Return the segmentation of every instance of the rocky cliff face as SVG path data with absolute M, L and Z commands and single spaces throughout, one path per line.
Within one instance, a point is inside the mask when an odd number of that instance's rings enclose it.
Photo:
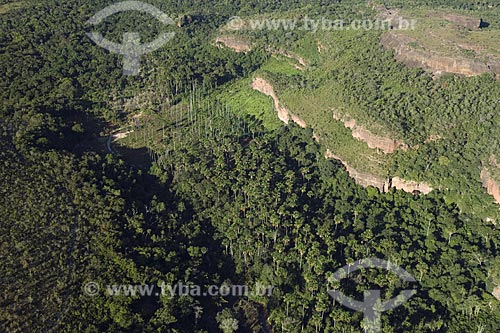
M 412 181 L 407 181 L 398 177 L 394 177 L 389 181 L 389 185 L 387 190 L 386 191 L 390 189 L 390 188 L 394 188 L 398 190 L 402 190 L 409 193 L 413 193 L 416 192 L 421 193 L 426 195 L 433 191 L 432 187 L 425 183 L 419 183 Z
M 351 167 L 349 164 L 334 154 L 328 149 L 324 157 L 328 159 L 335 159 L 341 162 L 345 167 L 351 178 L 353 178 L 358 185 L 365 187 L 373 186 L 383 192 L 389 192 L 393 188 L 404 191 L 408 193 L 413 193 L 418 192 L 426 195 L 433 191 L 433 189 L 430 185 L 423 183 L 419 183 L 412 181 L 407 181 L 398 177 L 390 178 L 389 179 L 374 175 L 364 172 L 360 172 Z
M 335 155 L 331 150 L 327 150 L 324 158 L 331 159 L 335 159 L 339 161 L 343 164 L 350 176 L 359 185 L 365 187 L 373 186 L 382 192 L 386 192 L 393 188 L 411 193 L 416 191 L 426 194 L 430 193 L 432 189 L 429 185 L 425 184 L 408 181 L 398 178 L 389 179 L 371 174 L 366 172 L 360 172 L 352 167 L 340 157 Z M 272 85 L 263 78 L 257 77 L 252 81 L 252 88 L 272 98 L 280 120 L 287 124 L 291 120 L 303 128 L 307 127 L 305 121 L 294 115 L 281 104 L 276 94 Z M 392 152 L 403 144 L 393 140 L 376 136 L 356 125 L 355 120 L 349 119 L 344 122 L 346 127 L 357 129 L 358 137 L 373 147 L 381 149 L 388 152 Z M 318 142 L 321 140 L 315 132 L 312 137 Z
M 272 50 L 268 49 L 268 52 L 271 52 L 272 54 L 281 55 L 287 58 L 292 59 L 298 62 L 298 63 L 299 64 L 294 66 L 299 70 L 303 70 L 307 67 L 307 63 L 305 59 L 298 55 L 287 51 L 279 50 Z
M 485 166 L 482 170 L 481 175 L 481 180 L 483 185 L 487 190 L 488 194 L 489 194 L 494 197 L 495 201 L 499 204 L 500 204 L 500 183 L 494 180 L 491 176 L 487 168 Z
M 274 103 L 274 107 L 278 114 L 279 119 L 286 124 L 290 123 L 289 122 L 289 113 L 287 109 L 283 106 L 281 104 L 274 90 L 273 86 L 264 79 L 259 77 L 253 79 L 252 88 L 272 98 Z
M 500 286 L 497 286 L 493 291 L 492 293 L 494 297 L 498 299 L 500 302 Z
M 368 173 L 358 171 L 353 168 L 346 162 L 340 157 L 335 155 L 331 150 L 327 150 L 324 158 L 330 159 L 334 159 L 339 161 L 343 164 L 350 176 L 350 177 L 354 179 L 357 184 L 361 186 L 366 187 L 372 186 L 379 189 L 380 191 L 384 191 L 387 185 L 387 181 L 385 178 L 376 176 Z
M 413 67 L 419 67 L 436 74 L 451 73 L 467 76 L 473 76 L 480 75 L 484 73 L 500 73 L 500 61 L 492 60 L 486 63 L 460 57 L 451 57 L 442 55 L 428 51 L 413 48 L 409 46 L 417 40 L 397 32 L 387 32 L 381 38 L 381 42 L 384 47 L 394 51 L 396 60 L 402 62 L 408 66 Z
M 252 47 L 250 43 L 243 39 L 235 36 L 218 36 L 215 41 L 216 45 L 223 45 L 229 48 L 230 48 L 236 52 L 243 52 L 245 53 L 251 51 Z
M 258 77 L 253 80 L 252 84 L 252 88 L 272 98 L 274 103 L 274 107 L 278 114 L 279 119 L 286 124 L 291 120 L 299 126 L 306 129 L 307 125 L 306 122 L 299 117 L 291 113 L 287 108 L 282 105 L 277 96 L 272 85 L 263 78 Z
M 289 112 L 290 117 L 293 122 L 302 128 L 307 128 L 307 125 L 305 121 L 299 117 Z
M 352 136 L 358 140 L 365 142 L 370 148 L 375 149 L 379 149 L 385 153 L 388 154 L 395 152 L 399 148 L 406 148 L 406 146 L 403 142 L 399 141 L 393 139 L 375 135 L 366 129 L 362 126 L 357 124 L 356 120 L 351 118 L 347 115 L 343 117 L 334 112 L 333 115 L 334 119 L 342 122 L 346 128 L 352 129 Z

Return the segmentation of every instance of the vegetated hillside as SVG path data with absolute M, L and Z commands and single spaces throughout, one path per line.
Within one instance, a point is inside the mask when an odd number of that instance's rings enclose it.
M 463 186 L 419 196 L 392 190 L 385 193 L 357 186 L 340 163 L 324 159 L 326 149 L 313 140 L 313 129 L 322 146 L 335 143 L 347 153 L 351 144 L 369 156 L 385 156 L 352 137 L 348 127 L 333 118 L 332 103 L 376 135 L 390 134 L 414 147 L 435 130 L 445 138 L 430 152 L 413 149 L 396 162 L 395 173 L 418 173 L 422 156 L 436 157 L 446 177 L 463 175 L 462 152 L 475 147 L 480 155 L 488 128 L 479 127 L 478 133 L 465 131 L 465 121 L 474 124 L 475 110 L 463 115 L 453 108 L 456 88 L 469 94 L 462 101 L 476 106 L 485 88 L 495 97 L 496 84 L 490 76 L 465 81 L 447 77 L 435 83 L 424 73 L 399 66 L 378 47 L 378 34 L 332 34 L 321 40 L 278 31 L 275 39 L 256 31 L 260 45 L 245 55 L 211 45 L 221 25 L 234 12 L 254 14 L 307 6 L 297 12 L 350 14 L 350 18 L 370 16 L 371 11 L 356 13 L 365 3 L 329 4 L 296 0 L 281 4 L 256 2 L 153 2 L 166 12 L 191 16 L 191 23 L 176 29 L 177 40 L 169 46 L 144 58 L 140 77 L 122 77 L 121 58 L 103 51 L 86 39 L 84 21 L 106 3 L 82 1 L 26 1 L 21 9 L 11 8 L 0 16 L 1 107 L 0 112 L 0 178 L 3 186 L 0 200 L 0 287 L 5 291 L 0 298 L 0 330 L 10 332 L 152 332 L 257 332 L 266 331 L 302 332 L 361 331 L 362 315 L 333 303 L 327 292 L 334 287 L 359 299 L 364 289 L 383 289 L 385 300 L 397 295 L 401 289 L 415 288 L 418 294 L 409 302 L 382 317 L 384 330 L 391 332 L 459 332 L 493 331 L 500 326 L 499 304 L 492 292 L 500 283 L 498 255 L 499 234 L 493 220 L 486 220 L 468 210 L 458 208 L 450 194 L 462 192 Z M 201 285 L 246 284 L 274 285 L 276 291 L 269 297 L 212 297 L 108 296 L 107 284 L 158 285 L 163 282 Z M 364 257 L 382 257 L 408 270 L 418 281 L 407 285 L 388 273 L 369 269 L 352 276 L 348 284 L 332 284 L 331 276 L 338 268 Z M 305 122 L 308 128 L 281 127 L 271 118 L 272 102 L 251 89 L 252 74 L 265 76 L 288 111 Z M 149 39 L 162 29 L 143 16 L 122 15 L 100 29 L 114 38 L 133 27 Z M 134 132 L 112 145 L 125 159 L 105 153 L 99 140 L 121 124 Z M 149 170 L 136 166 L 132 149 L 149 149 L 153 167 Z M 413 98 L 421 97 L 431 109 L 423 118 L 414 119 Z M 85 294 L 85 284 L 95 280 L 102 289 L 94 297 Z M 431 119 L 432 104 L 438 96 L 436 107 L 444 107 L 444 118 Z M 479 115 L 479 124 L 496 120 L 491 107 Z M 466 134 L 463 142 L 447 147 L 458 137 L 459 129 L 445 124 L 454 124 Z M 308 60 L 296 69 L 291 54 Z M 135 110 L 144 115 L 127 124 Z M 377 119 L 378 126 L 370 126 L 369 119 Z M 434 88 L 426 96 L 423 87 Z M 489 105 L 489 97 L 479 104 Z
M 129 167 L 108 155 L 104 160 L 92 154 L 81 157 L 55 151 L 41 151 L 32 147 L 27 150 L 13 148 L 9 138 L 2 137 L 1 173 L 0 177 L 3 185 L 0 206 L 1 286 L 5 291 L 0 299 L 0 329 L 7 332 L 46 331 L 66 332 L 85 331 L 97 332 L 174 330 L 179 331 L 212 330 L 216 325 L 215 317 L 218 300 L 212 299 L 193 300 L 194 304 L 188 305 L 184 299 L 159 298 L 154 293 L 149 297 L 106 296 L 107 285 L 155 283 L 159 281 L 172 284 L 182 281 L 203 284 L 219 284 L 232 276 L 229 258 L 223 254 L 209 226 L 194 222 L 188 203 L 182 203 L 170 194 L 168 186 L 159 189 L 153 177 L 144 175 L 139 171 L 128 171 Z M 94 298 L 85 293 L 85 286 L 92 282 L 98 283 L 100 291 Z M 203 306 L 206 315 L 194 324 L 192 318 L 195 305 Z
M 396 59 L 410 66 L 419 67 L 436 74 L 451 73 L 469 76 L 480 75 L 484 73 L 500 73 L 500 50 L 496 42 L 500 37 L 500 26 L 491 24 L 482 20 L 477 12 L 458 11 L 427 9 L 404 11 L 394 9 L 388 10 L 383 7 L 378 7 L 382 18 L 397 16 L 403 17 L 408 20 L 416 20 L 415 29 L 406 30 L 400 29 L 385 33 L 381 36 L 381 42 L 384 47 L 394 51 Z
M 500 87 L 493 74 L 470 78 L 451 76 L 435 78 L 419 69 L 413 69 L 397 63 L 390 52 L 385 52 L 379 42 L 382 31 L 367 31 L 295 32 L 293 42 L 288 39 L 290 33 L 279 30 L 270 32 L 260 32 L 261 36 L 251 31 L 239 31 L 255 38 L 255 42 L 272 40 L 271 45 L 274 49 L 284 48 L 304 58 L 310 64 L 305 70 L 287 73 L 269 66 L 258 72 L 272 87 L 282 106 L 304 121 L 327 148 L 359 174 L 368 174 L 378 179 L 382 189 L 385 180 L 397 177 L 410 182 L 425 183 L 432 187 L 446 192 L 447 200 L 457 202 L 462 210 L 475 212 L 486 218 L 498 219 L 498 208 L 491 204 L 493 198 L 487 196 L 481 180 L 482 165 L 492 154 L 497 156 L 500 148 L 496 133 L 500 133 L 498 114 L 498 101 L 500 97 Z M 398 150 L 391 154 L 380 154 L 375 138 L 404 142 L 408 148 Z M 357 122 L 356 128 L 345 128 L 342 118 Z
M 391 7 L 406 8 L 412 8 L 425 6 L 437 8 L 449 8 L 469 10 L 487 10 L 492 8 L 496 8 L 500 7 L 497 1 L 493 0 L 485 0 L 473 2 L 465 0 L 417 0 L 409 2 L 401 0 L 383 0 L 384 4 Z
M 119 123 L 128 100 L 135 96 L 138 90 L 150 91 L 153 86 L 155 93 L 150 95 L 160 104 L 185 86 L 192 84 L 215 86 L 251 72 L 262 62 L 258 53 L 239 55 L 231 51 L 218 48 L 207 41 L 207 33 L 225 21 L 224 12 L 227 16 L 238 8 L 229 6 L 215 14 L 218 7 L 214 3 L 180 3 L 176 5 L 167 5 L 161 2 L 152 2 L 176 20 L 184 14 L 190 14 L 193 19 L 191 23 L 180 27 L 164 27 L 150 15 L 133 13 L 123 13 L 112 16 L 107 22 L 95 27 L 107 38 L 120 43 L 123 32 L 132 31 L 140 33 L 143 42 L 153 40 L 160 32 L 171 31 L 176 33 L 175 38 L 165 47 L 143 58 L 141 62 L 141 74 L 136 77 L 122 76 L 122 56 L 110 53 L 92 43 L 85 33 L 95 28 L 84 24 L 90 17 L 106 6 L 106 2 L 100 1 L 91 2 L 74 0 L 65 2 L 26 2 L 22 10 L 12 10 L 2 15 L 0 45 L 3 51 L 0 57 L 1 88 L 2 108 L 17 114 L 17 119 L 26 121 L 31 110 L 36 109 L 44 114 L 46 124 L 57 122 L 60 115 L 70 113 L 72 109 L 91 111 L 110 122 Z
M 157 163 L 153 169 L 160 182 L 135 172 L 126 172 L 127 166 L 109 156 L 103 161 L 91 156 L 81 159 L 70 154 L 16 149 L 6 140 L 1 178 L 7 189 L 2 197 L 2 286 L 7 290 L 2 299 L 2 329 L 15 333 L 26 329 L 67 331 L 86 330 L 101 332 L 167 330 L 190 332 L 199 330 L 216 331 L 226 319 L 237 323 L 240 330 L 260 331 L 269 325 L 290 330 L 299 323 L 307 331 L 330 331 L 335 327 L 359 327 L 362 317 L 332 303 L 326 291 L 332 288 L 328 278 L 337 268 L 359 257 L 375 256 L 388 259 L 404 267 L 420 281 L 417 285 L 402 285 L 385 273 L 362 272 L 366 281 L 379 281 L 374 284 L 345 285 L 342 290 L 353 295 L 364 289 L 385 288 L 387 298 L 395 296 L 401 288 L 417 288 L 418 294 L 410 303 L 384 318 L 384 327 L 393 327 L 394 331 L 421 330 L 448 331 L 460 328 L 471 331 L 480 326 L 490 329 L 498 325 L 498 304 L 490 293 L 499 282 L 495 254 L 498 250 L 498 234 L 489 223 L 459 214 L 456 208 L 445 203 L 440 195 L 417 197 L 399 192 L 384 194 L 357 187 L 340 165 L 326 159 L 309 132 L 296 128 L 284 129 L 277 133 L 259 134 L 259 127 L 245 126 L 252 137 L 235 135 L 224 131 L 233 127 L 214 122 L 214 133 L 192 123 L 192 130 L 167 133 L 162 150 L 155 151 Z M 94 297 L 87 296 L 81 288 L 90 281 L 96 281 L 103 287 L 110 284 L 174 283 L 273 285 L 276 290 L 271 297 L 218 298 L 174 297 L 110 297 L 103 291 Z M 470 312 L 474 314 L 474 323 L 469 320 Z M 228 118 L 221 113 L 220 122 Z

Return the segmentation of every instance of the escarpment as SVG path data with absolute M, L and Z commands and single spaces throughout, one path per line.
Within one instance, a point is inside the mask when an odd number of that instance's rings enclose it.
M 293 122 L 302 128 L 307 128 L 307 125 L 305 121 L 299 117 L 294 114 L 293 114 L 289 112 L 290 117 Z
M 457 74 L 467 76 L 473 76 L 480 75 L 484 73 L 500 73 L 500 60 L 493 59 L 483 62 L 458 56 L 451 57 L 427 50 L 421 49 L 416 49 L 410 46 L 418 41 L 415 39 L 397 32 L 387 32 L 381 38 L 381 44 L 386 48 L 394 51 L 396 60 L 401 62 L 410 67 L 419 67 L 425 70 L 436 74 L 449 73 Z
M 402 190 L 409 193 L 414 193 L 416 192 L 421 193 L 426 195 L 433 191 L 433 188 L 429 185 L 425 183 L 420 183 L 413 181 L 409 181 L 402 179 L 398 177 L 394 177 L 389 181 L 388 186 L 386 190 L 387 192 L 390 188 L 394 188 L 398 190 Z
M 433 188 L 429 185 L 425 183 L 420 183 L 412 181 L 407 181 L 398 177 L 390 178 L 386 178 L 368 173 L 359 171 L 350 166 L 350 165 L 341 158 L 332 153 L 331 150 L 327 150 L 325 154 L 325 158 L 330 159 L 335 159 L 341 162 L 345 167 L 351 178 L 353 178 L 358 185 L 365 187 L 373 186 L 383 192 L 389 192 L 392 188 L 414 194 L 415 193 L 424 194 L 426 195 L 433 191 Z
M 298 63 L 299 64 L 294 67 L 300 70 L 304 70 L 307 66 L 307 63 L 305 59 L 298 55 L 287 51 L 280 50 L 276 50 L 268 49 L 268 52 L 271 52 L 272 54 L 285 56 L 283 57 L 294 60 L 298 62 Z
M 293 114 L 285 107 L 281 103 L 276 94 L 272 85 L 263 78 L 258 77 L 253 80 L 252 84 L 252 88 L 272 98 L 274 103 L 274 107 L 278 114 L 279 119 L 286 124 L 291 120 L 299 126 L 303 128 L 308 127 L 305 121 L 299 117 Z
M 387 154 L 394 153 L 397 149 L 401 147 L 406 148 L 406 146 L 403 142 L 389 138 L 376 135 L 372 133 L 357 123 L 355 119 L 351 118 L 347 115 L 343 117 L 334 112 L 333 117 L 334 119 L 343 123 L 345 127 L 352 130 L 352 136 L 356 139 L 365 142 L 369 148 L 375 149 L 379 149 Z
M 231 49 L 239 53 L 241 52 L 246 53 L 251 51 L 252 49 L 252 45 L 241 37 L 231 36 L 218 36 L 215 41 L 216 45 L 222 46 L 222 45 Z
M 487 192 L 494 198 L 496 203 L 500 204 L 500 182 L 497 181 L 493 179 L 487 167 L 483 167 L 481 174 L 481 180 L 484 188 L 486 188 Z
M 330 150 L 328 148 L 325 154 L 325 158 L 330 159 L 334 159 L 339 161 L 343 164 L 350 176 L 350 177 L 354 179 L 357 184 L 361 186 L 366 187 L 372 186 L 379 189 L 380 191 L 384 191 L 386 187 L 387 183 L 386 179 L 369 173 L 359 171 L 350 166 L 348 163 L 338 156 L 337 156 Z
M 263 78 L 258 77 L 253 80 L 252 84 L 252 88 L 258 91 L 267 96 L 271 97 L 274 103 L 274 107 L 278 114 L 279 119 L 286 124 L 290 123 L 289 122 L 289 114 L 287 109 L 283 106 L 281 104 L 276 94 L 272 85 Z
M 495 288 L 494 289 L 492 293 L 493 296 L 500 301 L 500 286 L 498 286 Z
M 328 149 L 325 154 L 325 158 L 338 160 L 343 164 L 350 176 L 359 185 L 365 187 L 373 186 L 383 192 L 387 192 L 393 188 L 411 193 L 416 192 L 426 194 L 430 193 L 434 189 L 425 183 L 419 183 L 411 181 L 407 181 L 397 177 L 391 179 L 354 169 L 351 165 Z M 274 87 L 263 78 L 257 77 L 252 81 L 252 88 L 267 96 L 271 97 L 280 120 L 286 124 L 291 120 L 303 128 L 307 127 L 305 121 L 293 114 L 285 107 L 281 103 L 275 92 Z M 398 141 L 386 138 L 376 136 L 356 124 L 353 119 L 349 119 L 344 123 L 346 127 L 355 129 L 356 135 L 353 130 L 353 136 L 368 143 L 371 148 L 377 148 L 382 150 L 387 153 L 393 152 L 404 144 Z M 319 143 L 320 137 L 313 131 L 313 138 Z

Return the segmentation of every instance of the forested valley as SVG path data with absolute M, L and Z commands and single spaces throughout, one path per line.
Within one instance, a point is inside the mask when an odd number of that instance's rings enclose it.
M 470 211 L 461 208 L 440 189 L 426 195 L 358 186 L 339 161 L 325 159 L 326 146 L 314 139 L 313 129 L 296 126 L 273 126 L 217 96 L 253 75 L 272 59 L 267 48 L 302 38 L 292 32 L 277 32 L 275 39 L 264 33 L 255 33 L 257 47 L 244 54 L 216 46 L 212 41 L 226 21 L 234 15 L 273 15 L 298 11 L 340 13 L 352 19 L 371 16 L 363 1 L 147 1 L 176 19 L 174 42 L 142 59 L 140 76 L 123 76 L 121 58 L 94 45 L 87 36 L 86 20 L 109 3 L 105 1 L 59 0 L 15 2 L 0 0 L 0 147 L 0 289 L 0 332 L 359 332 L 369 329 L 363 326 L 363 313 L 344 308 L 327 293 L 336 288 L 359 300 L 367 289 L 381 289 L 383 298 L 389 300 L 409 288 L 417 291 L 409 301 L 381 316 L 383 332 L 496 332 L 500 327 L 500 302 L 492 293 L 500 284 L 500 233 L 496 223 L 475 212 L 487 206 L 474 201 Z M 405 69 L 383 53 L 380 63 L 368 65 L 371 53 L 353 52 L 339 55 L 339 63 L 320 75 L 321 68 L 302 74 L 266 73 L 280 91 L 299 89 L 311 91 L 334 78 L 345 99 L 362 100 L 361 109 L 378 107 L 377 122 L 394 124 L 392 130 L 411 142 L 423 141 L 429 125 L 437 122 L 432 113 L 418 113 L 410 105 L 445 106 L 465 94 L 464 104 L 477 106 L 484 88 L 496 94 L 499 84 L 491 74 L 464 82 L 453 76 L 437 82 L 451 93 L 436 102 L 437 88 L 426 95 L 418 93 L 434 84 L 422 71 Z M 90 297 L 82 288 L 91 281 L 104 285 L 175 284 L 273 286 L 273 294 L 244 296 L 109 296 L 104 291 Z M 470 160 L 477 162 L 475 151 L 490 155 L 499 141 L 488 147 L 487 132 L 468 131 L 468 136 L 451 147 L 441 143 L 403 157 L 389 167 L 403 174 L 418 175 L 427 163 L 418 164 L 426 152 L 455 158 L 439 163 L 463 171 L 457 146 L 467 146 Z M 165 28 L 148 15 L 121 12 L 98 29 L 109 38 L 119 42 L 124 31 L 139 31 L 144 41 L 152 40 Z M 406 269 L 417 281 L 405 283 L 394 274 L 381 269 L 368 269 L 352 273 L 340 284 L 332 279 L 336 270 L 364 258 L 381 258 Z M 116 129 L 129 128 L 132 111 L 143 116 L 132 125 L 135 146 L 122 147 L 119 154 L 105 146 Z M 398 76 L 414 90 L 397 99 L 381 87 L 381 77 Z M 467 113 L 457 104 L 437 120 L 449 119 L 464 127 L 475 118 L 474 109 Z M 417 1 L 419 5 L 469 9 L 469 1 Z M 489 131 L 499 109 L 483 100 Z M 374 38 L 360 41 L 375 53 Z M 349 56 L 359 71 L 345 67 Z M 352 83 L 366 69 L 366 75 L 358 78 L 364 89 Z M 479 6 L 498 5 L 492 1 L 479 1 Z M 449 129 L 456 140 L 460 127 Z M 393 109 L 403 110 L 398 121 Z M 387 2 L 394 6 L 406 6 L 398 1 Z M 376 104 L 381 94 L 387 103 Z M 338 37 L 346 45 L 354 40 Z M 137 157 L 148 156 L 146 164 Z

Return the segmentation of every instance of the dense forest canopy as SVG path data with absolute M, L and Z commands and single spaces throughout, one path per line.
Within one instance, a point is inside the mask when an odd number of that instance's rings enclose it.
M 0 288 L 0 331 L 15 332 L 362 332 L 364 315 L 335 303 L 327 292 L 335 288 L 359 300 L 365 290 L 380 289 L 385 301 L 408 289 L 417 290 L 412 300 L 381 316 L 383 332 L 496 332 L 500 326 L 500 301 L 491 294 L 500 283 L 500 235 L 496 223 L 476 212 L 493 209 L 482 201 L 486 192 L 468 178 L 477 177 L 477 163 L 498 150 L 498 107 L 490 101 L 500 95 L 494 75 L 465 79 L 451 75 L 435 80 L 421 70 L 405 68 L 379 47 L 379 33 L 348 33 L 327 37 L 334 47 L 329 61 L 314 56 L 306 72 L 276 64 L 275 50 L 303 46 L 314 55 L 319 42 L 309 34 L 295 31 L 256 31 L 249 33 L 257 47 L 239 54 L 212 42 L 228 19 L 233 16 L 274 17 L 308 13 L 312 18 L 326 13 L 351 20 L 371 17 L 375 14 L 365 1 L 183 1 L 147 1 L 174 18 L 177 25 L 166 28 L 149 16 L 137 13 L 120 13 L 95 29 L 116 42 L 130 29 L 139 32 L 144 42 L 167 30 L 177 33 L 168 46 L 143 57 L 139 76 L 123 76 L 121 57 L 96 46 L 85 34 L 91 29 L 85 22 L 109 1 L 4 1 L 0 1 L 0 182 Z M 271 126 L 258 116 L 245 114 L 245 105 L 226 96 L 238 88 L 238 97 L 257 103 L 247 83 L 257 74 L 267 77 L 284 96 L 308 98 L 334 87 L 322 100 L 347 107 L 360 121 L 381 123 L 409 143 L 418 144 L 437 131 L 446 138 L 391 160 L 391 172 L 417 179 L 432 168 L 431 180 L 444 185 L 426 196 L 392 189 L 386 192 L 357 185 L 340 162 L 324 159 L 326 147 L 313 139 L 313 129 L 296 126 Z M 269 295 L 225 296 L 108 295 L 105 285 L 154 285 L 156 292 L 162 284 L 273 286 Z M 381 269 L 360 270 L 338 285 L 331 277 L 339 268 L 369 257 L 381 258 L 407 270 L 417 281 L 410 284 Z M 389 7 L 430 6 L 474 10 L 499 4 L 492 1 L 444 1 L 385 2 Z M 129 135 L 132 144 L 120 147 L 111 140 L 116 133 Z M 85 288 L 91 282 L 101 286 L 100 293 L 89 295 Z M 317 112 L 312 120 L 326 124 L 324 114 Z

